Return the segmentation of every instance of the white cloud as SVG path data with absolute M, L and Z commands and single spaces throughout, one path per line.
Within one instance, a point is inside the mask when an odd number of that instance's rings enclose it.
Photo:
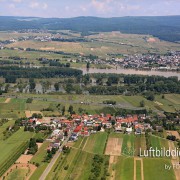
M 39 3 L 37 2 L 31 2 L 29 6 L 30 7 L 34 9 L 34 8 L 38 8 L 39 7 Z
M 88 11 L 87 10 L 87 8 L 83 6 L 81 6 L 80 9 L 84 12 Z
M 110 11 L 109 10 L 111 9 L 109 4 L 113 2 L 113 0 L 105 0 L 101 1 L 97 0 L 92 0 L 91 3 L 92 5 L 97 11 L 105 13 L 104 12 Z

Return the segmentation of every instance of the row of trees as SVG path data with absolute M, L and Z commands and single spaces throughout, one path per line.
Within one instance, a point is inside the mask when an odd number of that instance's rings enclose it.
M 180 93 L 180 82 L 177 77 L 169 77 L 169 78 L 158 76 L 150 76 L 134 75 L 112 74 L 91 74 L 82 75 L 82 71 L 74 69 L 68 68 L 59 68 L 55 67 L 43 68 L 35 69 L 37 68 L 30 68 L 8 67 L 2 67 L 1 69 L 0 76 L 5 77 L 7 83 L 15 83 L 17 78 L 29 78 L 30 76 L 29 83 L 29 91 L 33 93 L 36 86 L 35 78 L 43 79 L 46 78 L 55 78 L 62 77 L 61 81 L 54 84 L 55 91 L 60 91 L 60 87 L 68 93 L 72 93 L 81 94 L 88 91 L 91 94 L 120 95 L 119 94 L 131 95 L 142 94 L 149 100 L 154 100 L 153 94 L 156 93 Z M 44 87 L 49 85 L 48 80 L 43 83 Z M 92 79 L 96 79 L 96 84 L 92 83 Z M 6 93 L 7 88 L 5 88 Z M 72 78 L 65 78 L 70 77 Z
M 24 68 L 13 66 L 4 66 L 6 67 L 1 67 L 0 76 L 5 78 L 6 79 L 6 83 L 15 83 L 17 78 L 40 78 L 40 79 L 44 78 L 48 78 L 69 77 L 73 77 L 77 76 L 82 75 L 82 71 L 80 70 L 73 69 L 69 68 L 51 67 L 33 68 Z

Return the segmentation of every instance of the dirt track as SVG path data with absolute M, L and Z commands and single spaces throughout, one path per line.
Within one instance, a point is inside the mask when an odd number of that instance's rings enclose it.
M 4 103 L 9 103 L 11 100 L 11 98 L 7 98 Z
M 176 180 L 180 180 L 180 169 L 176 168 L 172 168 L 174 169 L 175 177 L 176 175 Z M 179 164 L 179 157 L 172 157 L 171 163 L 173 164 L 171 165 L 175 164 L 173 165 L 178 164 Z M 169 144 L 170 150 L 176 149 L 175 148 L 174 142 L 170 141 L 168 141 L 168 146 Z
M 119 156 L 121 155 L 122 141 L 124 140 L 121 138 L 109 138 L 107 144 L 105 153 L 106 155 Z
M 113 165 L 115 165 L 117 162 L 117 156 L 110 156 L 109 163 L 109 170 L 113 170 L 111 171 L 112 173 L 111 174 L 111 178 L 109 179 L 114 180 L 115 178 L 115 172 L 113 168 L 112 169 Z

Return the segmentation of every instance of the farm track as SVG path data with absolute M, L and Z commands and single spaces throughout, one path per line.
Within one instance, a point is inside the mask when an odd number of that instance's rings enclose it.
M 179 165 L 179 158 L 177 155 L 176 157 L 172 157 L 171 161 L 174 171 L 174 175 L 175 173 L 176 180 L 180 180 L 180 169 L 179 169 L 173 166 L 177 164 Z M 173 142 L 172 141 L 168 141 L 168 145 L 169 145 L 171 151 L 176 148 Z

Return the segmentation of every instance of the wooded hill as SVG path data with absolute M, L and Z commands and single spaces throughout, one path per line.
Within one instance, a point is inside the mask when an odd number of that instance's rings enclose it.
M 65 18 L 43 18 L 21 17 L 12 17 L 0 16 L 0 31 L 14 30 L 31 29 L 36 29 L 59 30 L 70 30 L 80 32 L 82 33 L 82 36 L 91 34 L 91 32 L 102 32 L 121 31 L 122 33 L 139 34 L 149 34 L 157 37 L 163 40 L 175 42 L 180 42 L 180 16 L 174 16 L 140 17 L 119 17 L 109 18 L 87 17 Z

